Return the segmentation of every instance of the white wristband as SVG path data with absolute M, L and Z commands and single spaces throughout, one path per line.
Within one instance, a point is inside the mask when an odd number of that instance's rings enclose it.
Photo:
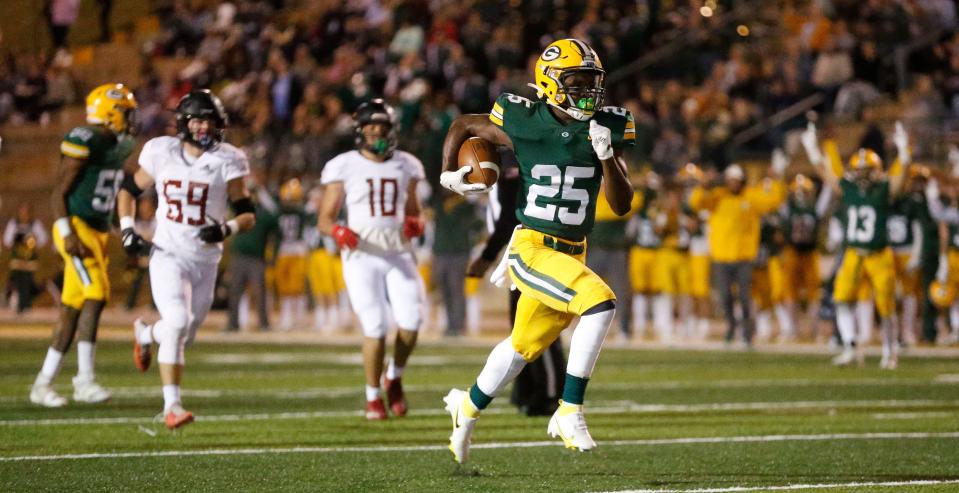
M 65 238 L 72 235 L 72 229 L 70 225 L 70 221 L 68 217 L 62 217 L 57 219 L 54 224 L 61 237 Z
M 239 225 L 236 219 L 231 219 L 225 224 L 228 226 L 229 230 L 229 234 L 234 234 L 239 232 Z
M 121 231 L 126 229 L 135 227 L 135 220 L 130 216 L 124 216 L 119 218 L 119 223 Z

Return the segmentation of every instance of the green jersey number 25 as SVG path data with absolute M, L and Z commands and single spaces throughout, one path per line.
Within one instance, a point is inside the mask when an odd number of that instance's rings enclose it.
M 586 218 L 587 208 L 589 201 L 589 194 L 587 190 L 574 188 L 576 179 L 592 178 L 597 170 L 593 167 L 586 167 L 568 166 L 562 171 L 558 166 L 550 164 L 536 164 L 531 170 L 531 176 L 538 180 L 549 179 L 549 184 L 533 184 L 529 186 L 524 214 L 529 217 L 550 221 L 558 221 L 566 225 L 581 225 Z M 579 202 L 579 206 L 571 207 L 559 207 L 554 204 L 538 205 L 536 200 L 540 197 L 547 198 L 558 198 L 565 201 Z

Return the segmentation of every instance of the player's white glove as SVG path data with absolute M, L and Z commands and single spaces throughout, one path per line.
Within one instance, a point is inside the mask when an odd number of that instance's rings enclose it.
M 893 142 L 897 150 L 900 161 L 903 165 L 907 164 L 911 162 L 911 153 L 909 147 L 909 138 L 901 121 L 895 121 L 895 128 L 893 134 Z
M 440 181 L 441 186 L 461 195 L 478 194 L 489 192 L 489 187 L 482 183 L 474 184 L 465 182 L 465 175 L 471 171 L 470 166 L 464 166 L 454 171 L 445 171 L 441 174 Z
M 952 166 L 951 171 L 952 176 L 955 177 L 959 176 L 959 149 L 954 145 L 950 145 L 949 148 L 947 158 L 949 162 Z
M 801 141 L 811 164 L 818 166 L 823 162 L 823 156 L 819 146 L 818 139 L 816 133 L 816 125 L 812 122 L 807 123 L 807 128 L 801 135 Z
M 945 283 L 948 278 L 948 260 L 946 254 L 940 254 L 938 267 L 936 273 L 936 280 L 941 283 Z
M 781 148 L 775 148 L 772 154 L 771 161 L 771 171 L 775 177 L 782 177 L 789 164 L 789 162 L 785 154 Z
M 610 159 L 615 155 L 612 147 L 611 130 L 606 127 L 601 125 L 594 120 L 590 120 L 589 134 L 593 148 L 600 161 Z

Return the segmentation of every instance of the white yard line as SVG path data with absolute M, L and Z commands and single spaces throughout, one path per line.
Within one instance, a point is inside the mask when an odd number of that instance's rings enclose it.
M 739 486 L 716 488 L 684 489 L 640 489 L 616 491 L 616 493 L 718 493 L 764 491 L 789 491 L 815 489 L 875 488 L 911 486 L 931 486 L 938 485 L 959 484 L 959 480 L 913 480 L 907 481 L 863 482 L 837 483 L 811 484 L 798 484 L 774 486 Z
M 814 401 L 749 402 L 681 404 L 642 404 L 631 401 L 593 401 L 587 409 L 589 414 L 697 413 L 719 411 L 782 411 L 847 408 L 872 408 L 959 407 L 959 400 L 938 400 L 919 399 L 915 400 L 836 400 Z M 220 414 L 196 416 L 198 422 L 210 422 L 340 418 L 364 415 L 363 411 L 311 411 L 276 413 Z M 28 419 L 0 420 L 0 428 L 14 426 L 41 426 L 93 424 L 109 425 L 114 424 L 139 424 L 151 422 L 152 418 L 141 416 L 126 416 L 124 417 Z M 515 414 L 516 410 L 504 403 L 486 410 L 483 414 Z M 432 416 L 445 415 L 446 411 L 438 408 L 413 410 L 409 414 L 417 416 Z
M 915 378 L 909 379 L 881 378 L 847 379 L 736 379 L 709 381 L 697 380 L 593 383 L 590 388 L 594 391 L 613 390 L 661 390 L 711 388 L 806 387 L 855 386 L 874 386 L 919 385 L 942 386 L 959 385 L 959 379 L 937 378 L 931 380 Z M 291 399 L 334 398 L 363 394 L 363 387 L 352 386 L 314 387 L 299 389 L 185 389 L 181 391 L 184 397 L 201 398 L 218 398 L 234 396 L 256 396 Z M 115 398 L 135 398 L 159 396 L 159 388 L 152 387 L 109 387 Z M 449 385 L 404 385 L 405 390 L 416 392 L 444 392 L 449 390 Z M 20 395 L 0 395 L 0 403 L 27 402 L 28 388 Z
M 952 417 L 957 414 L 954 412 L 902 412 L 898 413 L 876 413 L 872 415 L 873 419 L 882 420 L 893 420 L 897 419 L 908 420 L 919 419 Z
M 273 454 L 367 452 L 396 452 L 441 451 L 448 449 L 443 445 L 360 447 L 302 447 L 280 448 L 252 448 L 134 452 L 99 453 L 0 457 L 0 462 L 52 461 L 61 460 L 199 456 L 223 456 Z M 770 442 L 813 441 L 866 440 L 941 439 L 950 439 L 959 438 L 959 432 L 928 433 L 858 433 L 803 435 L 773 435 L 655 439 L 622 440 L 602 442 L 605 446 L 640 446 L 690 444 L 757 443 Z M 554 440 L 533 442 L 501 442 L 473 444 L 472 449 L 502 449 L 552 447 L 562 446 L 562 442 Z M 690 490 L 694 491 L 713 491 L 711 490 Z

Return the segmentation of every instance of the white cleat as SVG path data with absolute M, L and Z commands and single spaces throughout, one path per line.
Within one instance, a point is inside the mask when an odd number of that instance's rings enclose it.
M 64 406 L 68 403 L 67 399 L 59 395 L 50 385 L 34 384 L 31 389 L 29 397 L 31 402 L 34 404 L 50 408 L 59 408 Z
M 832 364 L 836 366 L 847 366 L 853 363 L 856 359 L 856 354 L 853 348 L 846 348 L 840 354 L 833 358 Z
M 592 439 L 586 424 L 582 405 L 567 404 L 560 400 L 560 405 L 549 421 L 547 432 L 552 437 L 558 437 L 563 440 L 566 448 L 575 449 L 583 452 L 591 450 L 597 446 L 596 442 Z
M 461 464 L 465 463 L 468 459 L 470 449 L 472 433 L 478 418 L 469 418 L 464 415 L 462 411 L 463 404 L 468 397 L 468 392 L 453 388 L 443 400 L 446 404 L 445 409 L 450 413 L 453 425 L 453 429 L 450 439 L 449 450 L 453 453 L 455 461 Z
M 73 378 L 74 394 L 74 400 L 79 402 L 90 403 L 102 403 L 108 401 L 113 396 L 110 392 L 101 386 L 92 379 L 86 379 L 79 376 Z

